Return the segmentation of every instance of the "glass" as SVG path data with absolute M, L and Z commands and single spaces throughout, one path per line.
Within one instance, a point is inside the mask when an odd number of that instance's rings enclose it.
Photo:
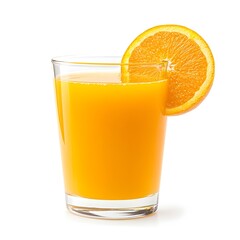
M 167 92 L 166 63 L 154 64 L 144 64 L 124 65 L 120 64 L 120 58 L 110 57 L 99 57 L 83 58 L 75 56 L 61 57 L 52 59 L 54 69 L 56 94 L 60 133 L 60 139 L 67 208 L 72 212 L 84 216 L 108 219 L 119 219 L 134 218 L 147 215 L 156 211 L 158 203 L 158 194 L 162 164 L 162 160 L 166 123 L 164 112 Z M 128 71 L 123 70 L 130 69 L 134 81 L 140 78 L 145 82 L 122 83 L 121 78 L 128 78 Z M 158 73 L 150 75 L 153 70 Z

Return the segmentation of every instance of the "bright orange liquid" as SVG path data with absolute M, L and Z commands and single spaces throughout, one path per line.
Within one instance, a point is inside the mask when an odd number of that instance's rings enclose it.
M 67 194 L 96 199 L 129 199 L 145 197 L 158 192 L 161 169 L 165 130 L 166 118 L 163 114 L 165 106 L 167 86 L 167 81 L 163 81 L 144 83 L 132 83 L 124 84 L 120 82 L 120 78 L 115 73 L 95 74 L 90 74 L 68 76 L 63 79 L 55 79 L 56 87 L 58 110 L 61 134 L 61 144 L 65 189 Z

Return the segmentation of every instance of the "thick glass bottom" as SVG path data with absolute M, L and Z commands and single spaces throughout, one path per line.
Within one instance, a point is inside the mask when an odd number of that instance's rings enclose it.
M 87 217 L 105 219 L 128 219 L 142 217 L 146 216 L 153 213 L 157 210 L 158 200 L 158 193 L 142 198 L 133 199 L 125 200 L 103 200 L 83 198 L 78 196 L 74 196 L 66 194 L 66 202 L 68 210 L 71 212 L 78 215 Z

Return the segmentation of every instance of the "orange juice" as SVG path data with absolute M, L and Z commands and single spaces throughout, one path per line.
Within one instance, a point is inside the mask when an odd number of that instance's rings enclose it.
M 153 82 L 131 83 L 121 83 L 120 76 L 115 73 L 86 73 L 82 74 L 74 74 L 55 79 L 56 92 L 61 135 L 60 139 L 61 145 L 63 168 L 66 194 L 94 199 L 120 200 L 142 198 L 158 192 L 161 169 L 166 120 L 164 113 L 166 99 L 167 85 L 167 80 Z

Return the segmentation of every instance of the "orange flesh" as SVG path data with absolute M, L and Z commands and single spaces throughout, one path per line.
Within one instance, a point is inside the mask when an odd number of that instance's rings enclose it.
M 169 61 L 169 71 L 168 75 L 169 83 L 169 90 L 167 104 L 167 108 L 172 108 L 177 107 L 190 100 L 199 89 L 205 80 L 206 79 L 207 65 L 207 61 L 198 44 L 193 40 L 184 35 L 177 32 L 167 32 L 161 31 L 143 40 L 143 42 L 133 50 L 129 59 L 130 63 L 138 62 L 139 63 L 159 63 L 164 60 Z M 128 70 L 130 74 L 134 69 L 131 70 L 131 65 Z M 132 79 L 129 81 L 133 82 L 136 80 Z

